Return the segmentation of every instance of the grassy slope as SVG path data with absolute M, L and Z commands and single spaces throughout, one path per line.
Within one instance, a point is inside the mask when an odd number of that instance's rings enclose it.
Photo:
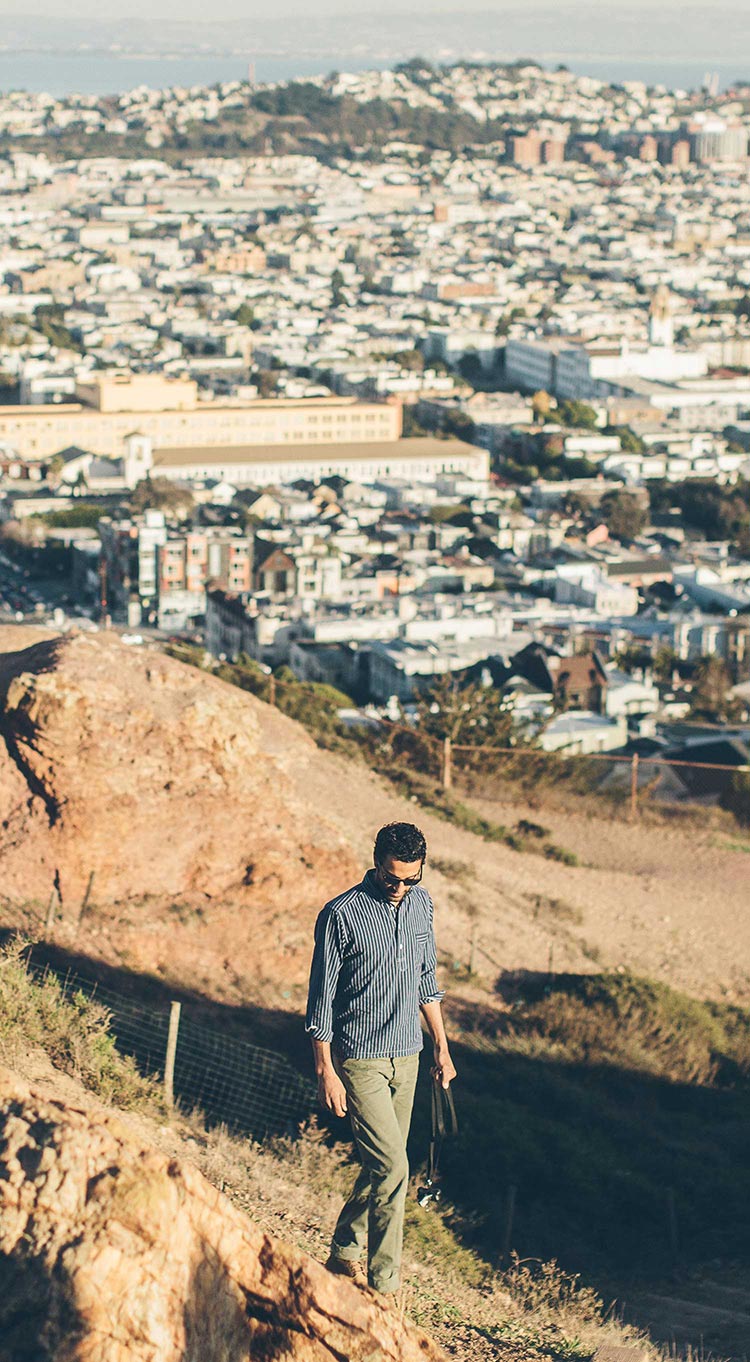
M 167 1126 L 159 1089 L 136 1073 L 130 1060 L 119 1056 L 107 1034 L 104 1011 L 80 996 L 68 1001 L 53 980 L 35 982 L 26 972 L 18 951 L 11 949 L 0 954 L 0 1059 L 33 1078 L 39 1078 L 39 1046 L 57 1067 L 42 1070 L 47 1082 L 61 1086 L 63 1072 L 99 1099 L 121 1110 L 142 1137 L 179 1156 L 191 1158 L 233 1201 L 267 1229 L 324 1259 L 338 1206 L 353 1175 L 350 1150 L 313 1124 L 297 1138 L 258 1146 L 221 1128 L 207 1129 L 199 1113 L 175 1115 Z M 635 1332 L 605 1317 L 604 1307 L 592 1291 L 551 1263 L 534 1270 L 527 1264 L 516 1263 L 503 1275 L 492 1270 L 486 1258 L 461 1242 L 466 1224 L 451 1207 L 423 1210 L 411 1199 L 407 1215 L 405 1307 L 412 1318 L 430 1331 L 456 1358 L 515 1360 L 589 1358 L 602 1340 L 624 1342 L 636 1338 Z
M 567 1265 L 594 1275 L 622 1274 L 637 1263 L 639 1271 L 664 1275 L 678 1262 L 685 1268 L 712 1257 L 743 1256 L 747 1251 L 746 1227 L 750 1216 L 750 1176 L 745 1153 L 750 1110 L 750 1015 L 734 1007 L 697 1002 L 669 988 L 624 975 L 542 977 L 525 981 L 505 1014 L 469 1005 L 457 1006 L 452 1021 L 465 1127 L 458 1144 L 446 1150 L 446 1178 L 452 1198 L 476 1219 L 476 1242 L 490 1256 L 501 1246 L 509 1185 L 516 1187 L 514 1242 L 522 1254 L 558 1255 Z
M 635 1335 L 607 1316 L 595 1293 L 550 1261 L 553 1254 L 601 1279 L 636 1260 L 645 1279 L 672 1266 L 665 1188 L 675 1187 L 680 1245 L 685 1263 L 741 1249 L 750 1201 L 750 1177 L 743 1154 L 749 1113 L 750 1019 L 737 1009 L 697 1003 L 670 990 L 625 976 L 560 977 L 551 989 L 539 979 L 517 995 L 505 1015 L 463 1003 L 452 1018 L 460 1077 L 457 1093 L 463 1131 L 444 1152 L 446 1204 L 425 1211 L 410 1199 L 406 1235 L 406 1305 L 410 1314 L 458 1357 L 477 1359 L 589 1358 L 599 1341 L 625 1341 Z M 247 1212 L 273 1232 L 324 1258 L 338 1204 L 352 1176 L 350 1150 L 313 1125 L 297 1140 L 255 1146 L 220 1129 L 208 1130 L 199 1114 L 165 1125 L 159 1093 L 112 1046 L 101 1009 L 79 998 L 67 1002 L 54 982 L 34 983 L 13 951 L 0 955 L 0 1057 L 21 1067 L 30 1046 L 39 1046 L 98 1097 L 134 1114 L 146 1138 L 192 1159 Z M 517 1211 L 511 1239 L 519 1254 L 503 1273 L 496 1266 L 505 1231 L 508 1185 L 517 1187 Z M 415 1163 L 426 1142 L 425 1084 L 414 1129 Z
M 474 1357 L 498 1330 L 537 1331 L 491 1274 L 504 1233 L 509 1186 L 517 1189 L 512 1242 L 524 1259 L 558 1255 L 569 1270 L 586 1272 L 587 1280 L 630 1285 L 637 1272 L 649 1283 L 718 1257 L 722 1279 L 747 1253 L 748 1175 L 742 1149 L 748 1124 L 748 1013 L 735 1008 L 707 1004 L 616 971 L 603 976 L 524 974 L 514 996 L 508 994 L 507 955 L 490 940 L 494 977 L 456 976 L 449 994 L 450 1028 L 460 1072 L 457 1094 L 463 1127 L 459 1143 L 445 1152 L 446 1187 L 455 1208 L 452 1216 L 414 1211 L 410 1227 L 412 1311 L 451 1341 L 465 1328 L 475 1330 L 461 1355 Z M 505 860 L 478 860 L 456 831 L 455 807 L 446 811 L 445 840 L 432 866 L 457 885 L 473 915 L 477 886 L 492 875 L 525 906 L 507 925 L 515 937 L 527 917 L 543 919 L 550 933 L 590 932 L 601 921 L 608 939 L 617 929 L 629 947 L 608 960 L 628 959 L 639 942 L 641 969 L 657 968 L 650 932 L 661 909 L 653 889 L 665 869 L 645 828 L 614 824 L 576 822 L 566 806 L 564 821 L 544 804 L 541 812 L 584 857 L 583 870 L 548 865 L 540 856 L 505 856 Z M 727 893 L 726 866 L 746 859 L 720 848 L 706 873 L 708 828 L 696 827 L 688 839 L 673 836 L 665 854 L 684 880 L 664 883 L 665 906 L 694 911 L 695 960 L 702 976 L 713 938 L 723 939 L 740 963 L 740 922 Z M 299 1204 L 299 1212 L 280 1211 L 259 1193 L 250 1208 L 322 1256 L 343 1177 L 334 1150 L 318 1149 L 311 1186 L 294 1171 L 305 1141 L 293 1154 L 257 1153 L 264 1177 L 278 1180 L 280 1206 Z M 584 1355 L 592 1325 L 576 1306 L 542 1312 L 559 1354 Z M 637 868 L 642 916 L 618 926 L 615 913 L 606 914 L 608 897 L 619 914 L 628 885 L 616 856 Z M 296 686 L 290 699 L 312 712 L 293 715 L 315 728 L 322 718 L 319 688 Z M 515 1299 L 538 1292 L 538 1270 L 530 1280 L 526 1263 L 513 1276 Z M 425 1088 L 415 1119 L 415 1154 L 421 1158 L 426 1144 Z M 524 819 L 525 851 L 542 847 L 536 824 Z M 602 870 L 590 891 L 596 915 L 582 894 L 591 863 Z M 491 926 L 486 913 L 480 925 L 480 968 L 491 958 L 483 948 Z M 511 822 L 503 807 L 490 807 L 490 828 Z M 213 1159 L 217 1140 L 211 1135 L 199 1148 Z M 236 1170 L 237 1196 L 244 1195 L 244 1170 Z M 513 815 L 538 813 L 508 801 Z M 685 955 L 685 939 L 676 937 L 675 955 Z M 709 1345 L 728 1350 L 719 1332 Z M 659 843 L 668 841 L 669 829 L 659 827 Z

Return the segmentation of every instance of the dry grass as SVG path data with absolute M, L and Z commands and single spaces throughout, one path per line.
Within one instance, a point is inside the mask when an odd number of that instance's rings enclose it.
M 528 892 L 523 896 L 529 904 L 534 919 L 544 920 L 575 925 L 581 925 L 584 918 L 582 910 L 576 906 L 568 903 L 563 899 L 533 892 Z
M 512 1262 L 507 1272 L 498 1272 L 460 1242 L 451 1225 L 451 1207 L 423 1209 L 410 1197 L 405 1228 L 405 1269 L 401 1305 L 408 1317 L 427 1331 L 454 1357 L 471 1362 L 555 1362 L 559 1359 L 589 1359 L 601 1342 L 631 1343 L 644 1340 L 640 1332 L 613 1319 L 593 1291 L 555 1265 Z M 337 1211 L 356 1173 L 348 1154 L 313 1122 L 295 1139 L 261 1145 L 245 1143 L 223 1130 L 205 1131 L 197 1114 L 186 1125 L 182 1146 L 208 1179 L 269 1232 L 291 1242 L 322 1261 L 326 1258 Z M 649 1353 L 655 1360 L 663 1355 L 649 1344 Z
M 351 1152 L 312 1121 L 295 1137 L 260 1144 L 233 1135 L 223 1128 L 207 1128 L 201 1113 L 174 1113 L 167 1125 L 157 1088 L 140 1077 L 131 1062 L 117 1053 L 108 1030 L 105 1010 L 81 996 L 68 999 L 52 979 L 38 981 L 28 974 L 17 946 L 0 954 L 0 1055 L 24 1069 L 24 1055 L 40 1045 L 53 1062 L 108 1104 L 127 1111 L 126 1119 L 142 1139 L 177 1157 L 190 1159 L 214 1185 L 264 1229 L 324 1261 L 340 1203 L 355 1175 Z M 562 1362 L 562 1358 L 587 1362 L 600 1343 L 642 1341 L 637 1331 L 613 1318 L 593 1291 L 554 1263 L 512 1261 L 505 1272 L 467 1245 L 472 1233 L 471 1217 L 447 1204 L 421 1209 L 413 1195 L 408 1201 L 405 1236 L 404 1284 L 399 1307 L 441 1343 L 450 1356 L 468 1362 Z M 657 1360 L 665 1355 L 649 1343 L 648 1355 Z
M 109 1015 L 106 1009 L 79 993 L 67 995 L 56 978 L 51 975 L 40 980 L 31 975 L 23 958 L 25 943 L 19 939 L 0 952 L 0 1058 L 11 1067 L 17 1064 L 19 1056 L 34 1046 L 41 1047 L 56 1067 L 79 1080 L 84 1087 L 106 1103 L 125 1109 L 139 1109 L 159 1116 L 166 1110 L 158 1087 L 140 1074 L 133 1060 L 119 1053 L 109 1029 Z

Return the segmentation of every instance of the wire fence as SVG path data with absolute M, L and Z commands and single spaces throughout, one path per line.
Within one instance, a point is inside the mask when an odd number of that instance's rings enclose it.
M 393 769 L 415 770 L 441 784 L 445 790 L 501 802 L 525 797 L 532 805 L 537 798 L 550 805 L 588 799 L 597 803 L 598 811 L 635 820 L 645 810 L 721 806 L 733 812 L 740 822 L 750 822 L 750 767 L 739 744 L 732 753 L 736 761 L 689 761 L 659 752 L 581 752 L 549 751 L 535 747 L 456 743 L 404 725 L 384 724 L 380 736 L 381 750 Z M 715 746 L 724 755 L 733 744 L 717 738 Z
M 279 1053 L 255 1045 L 195 1016 L 186 1005 L 171 1001 L 140 1002 L 77 973 L 60 971 L 34 962 L 32 954 L 28 965 L 34 975 L 55 977 L 68 998 L 80 994 L 104 1006 L 109 1016 L 109 1029 L 121 1054 L 132 1056 L 141 1073 L 163 1083 L 168 1102 L 175 1101 L 186 1110 L 200 1107 L 209 1123 L 222 1123 L 232 1130 L 259 1139 L 275 1135 L 292 1135 L 312 1115 L 316 1106 L 315 1088 Z
M 721 805 L 735 814 L 740 822 L 750 825 L 750 765 L 744 764 L 741 744 L 736 747 L 729 762 L 672 758 L 657 749 L 630 752 L 571 751 L 572 741 L 556 751 L 538 747 L 468 744 L 434 736 L 417 727 L 381 719 L 376 728 L 358 729 L 358 742 L 388 764 L 390 772 L 400 769 L 418 773 L 463 793 L 500 802 L 523 795 L 532 803 L 538 795 L 551 805 L 574 798 L 596 800 L 599 812 L 634 820 L 647 809 L 667 811 Z M 300 708 L 301 683 L 233 663 L 225 663 L 226 678 L 304 723 L 309 718 Z M 732 745 L 719 730 L 712 745 L 726 752 Z M 173 655 L 184 658 L 188 649 L 172 646 Z M 586 734 L 578 742 L 586 745 Z

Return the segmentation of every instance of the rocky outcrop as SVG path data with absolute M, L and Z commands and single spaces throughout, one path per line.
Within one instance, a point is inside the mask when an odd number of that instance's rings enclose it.
M 241 1214 L 194 1168 L 141 1146 L 117 1119 L 106 1113 L 91 1113 L 43 1096 L 0 1068 L 0 1362 L 228 1362 L 346 1362 L 438 1362 L 445 1355 L 419 1331 L 405 1324 L 387 1300 L 331 1274 L 299 1250 L 271 1238 Z
M 109 633 L 49 639 L 0 655 L 0 855 L 4 867 L 0 895 L 8 925 L 35 926 L 43 917 L 54 885 L 60 893 L 59 928 L 72 928 L 87 900 L 87 941 L 101 933 L 101 954 L 117 956 L 105 939 L 108 931 L 130 968 L 155 970 L 202 988 L 206 982 L 196 964 L 205 961 L 204 977 L 227 982 L 225 995 L 248 997 L 247 981 L 267 978 L 279 984 L 301 983 L 307 966 L 311 921 L 323 901 L 363 870 L 339 831 L 304 797 L 304 773 L 317 752 L 305 730 L 252 696 L 151 649 L 131 648 Z M 29 909 L 30 922 L 18 918 L 17 907 Z

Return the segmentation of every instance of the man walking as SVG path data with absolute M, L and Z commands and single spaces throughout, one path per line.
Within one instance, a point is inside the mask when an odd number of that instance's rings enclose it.
M 422 1044 L 420 1009 L 435 1047 L 432 1073 L 446 1089 L 455 1075 L 444 1028 L 437 982 L 432 899 L 420 884 L 426 855 L 425 837 L 414 824 L 395 822 L 380 828 L 374 846 L 374 866 L 360 883 L 327 903 L 317 920 L 305 1027 L 312 1039 L 320 1102 L 339 1117 L 349 1113 L 362 1168 L 336 1224 L 327 1268 L 388 1294 L 399 1289 L 405 1201 L 408 1182 L 406 1147 Z M 362 1262 L 367 1255 L 367 1278 Z

